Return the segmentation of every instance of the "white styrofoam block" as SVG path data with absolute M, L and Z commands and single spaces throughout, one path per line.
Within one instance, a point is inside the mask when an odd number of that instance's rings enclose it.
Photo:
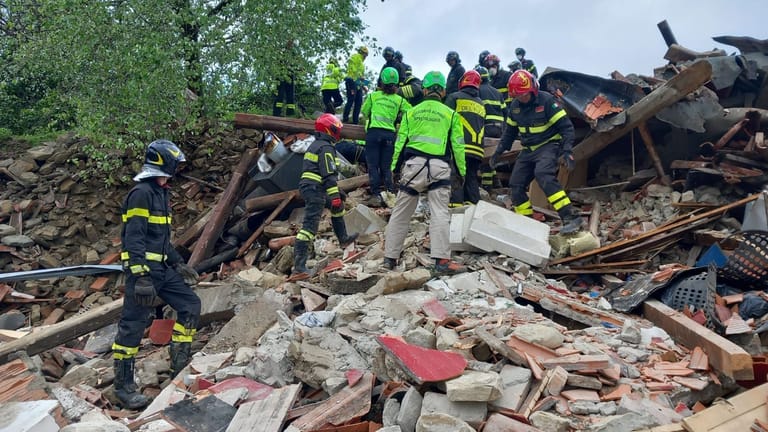
M 371 209 L 363 204 L 358 204 L 355 208 L 348 212 L 344 217 L 345 223 L 348 233 L 357 232 L 361 234 L 369 234 L 384 230 L 386 226 L 386 222 Z
M 474 211 L 475 206 L 468 206 L 463 208 L 463 212 L 456 212 L 452 211 L 451 216 L 449 236 L 450 247 L 453 252 L 467 251 L 476 252 L 481 250 L 466 243 L 465 240 Z
M 464 239 L 466 243 L 486 251 L 495 251 L 520 260 L 530 265 L 539 267 L 546 263 L 549 258 L 551 248 L 548 241 L 550 229 L 548 225 L 525 216 L 520 215 L 501 207 L 480 200 L 475 209 L 467 233 Z
M 18 402 L 9 402 L 0 406 L 0 416 L 3 420 L 0 424 L 0 432 L 58 432 L 59 428 L 52 416 L 50 414 L 58 405 L 58 401 L 54 400 L 38 400 L 40 401 Z

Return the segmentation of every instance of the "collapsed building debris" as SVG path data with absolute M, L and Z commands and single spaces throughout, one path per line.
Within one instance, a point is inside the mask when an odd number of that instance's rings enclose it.
M 549 71 L 541 77 L 542 86 L 560 95 L 583 140 L 574 149 L 580 164 L 567 183 L 590 228 L 575 235 L 561 235 L 546 200 L 535 202 L 535 218 L 523 218 L 506 208 L 503 189 L 490 192 L 479 204 L 451 213 L 451 245 L 470 272 L 436 278 L 429 270 L 428 206 L 418 205 L 398 271 L 382 272 L 382 235 L 390 210 L 365 206 L 367 177 L 352 165 L 339 185 L 347 194 L 347 224 L 362 234 L 354 248 L 339 248 L 325 218 L 314 244 L 316 273 L 310 281 L 287 282 L 301 210 L 295 170 L 312 121 L 237 114 L 235 138 L 207 137 L 224 143 L 219 163 L 211 164 L 206 143 L 190 143 L 191 166 L 172 196 L 180 226 L 173 243 L 204 275 L 196 290 L 204 307 L 194 361 L 176 377 L 169 376 L 167 317 L 160 312 L 142 343 L 136 379 L 152 404 L 140 413 L 121 409 L 112 392 L 113 373 L 107 358 L 122 303 L 120 274 L 88 274 L 88 268 L 115 270 L 119 193 L 103 193 L 66 163 L 82 155 L 82 142 L 66 137 L 0 162 L 0 175 L 9 179 L 0 200 L 0 362 L 0 402 L 15 401 L 0 408 L 15 427 L 21 413 L 40 430 L 78 430 L 77 425 L 135 431 L 196 430 L 325 431 L 560 431 L 579 430 L 724 431 L 763 427 L 768 422 L 765 348 L 768 325 L 768 210 L 765 189 L 768 163 L 762 118 L 767 107 L 765 41 L 728 37 L 719 39 L 743 50 L 739 57 L 718 51 L 699 53 L 679 45 L 666 26 L 669 64 L 650 77 L 613 73 L 613 81 L 566 71 Z M 363 128 L 345 126 L 344 138 L 363 139 Z M 644 145 L 635 150 L 635 128 Z M 486 150 L 491 155 L 498 141 L 489 140 Z M 504 157 L 513 163 L 515 150 Z

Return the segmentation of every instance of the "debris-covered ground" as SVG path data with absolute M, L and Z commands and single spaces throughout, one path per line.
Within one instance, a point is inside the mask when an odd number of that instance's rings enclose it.
M 568 181 L 569 195 L 582 211 L 583 232 L 561 236 L 557 216 L 533 191 L 534 219 L 510 212 L 504 187 L 484 193 L 481 203 L 452 211 L 451 242 L 455 258 L 471 270 L 455 276 L 435 275 L 429 255 L 428 206 L 421 204 L 414 215 L 404 254 L 396 271 L 383 271 L 383 232 L 391 209 L 371 207 L 363 169 L 351 165 L 341 185 L 347 192 L 348 230 L 362 233 L 355 245 L 340 248 L 325 214 L 309 264 L 317 272 L 307 281 L 287 282 L 293 261 L 292 241 L 304 210 L 295 192 L 301 144 L 309 121 L 238 115 L 234 129 L 180 144 L 191 160 L 172 187 L 176 248 L 203 274 L 196 290 L 204 305 L 193 360 L 184 372 L 171 378 L 167 350 L 173 318 L 170 309 L 159 310 L 138 354 L 137 382 L 153 404 L 138 413 L 122 409 L 113 394 L 111 348 L 120 311 L 123 281 L 119 269 L 119 207 L 137 165 L 128 155 L 117 185 L 106 188 L 102 179 L 83 179 L 74 160 L 88 160 L 83 141 L 68 137 L 0 159 L 0 175 L 6 183 L 0 194 L 0 400 L 5 430 L 76 431 L 282 431 L 706 431 L 767 430 L 764 333 L 768 326 L 768 227 L 765 189 L 768 161 L 760 119 L 768 105 L 765 86 L 744 86 L 765 76 L 764 41 L 732 40 L 744 57 L 740 64 L 732 57 L 669 47 L 674 65 L 658 69 L 655 77 L 617 76 L 610 80 L 562 71 L 542 75 L 542 85 L 561 96 L 583 139 L 574 149 L 581 163 Z M 361 128 L 348 125 L 346 138 L 361 138 Z

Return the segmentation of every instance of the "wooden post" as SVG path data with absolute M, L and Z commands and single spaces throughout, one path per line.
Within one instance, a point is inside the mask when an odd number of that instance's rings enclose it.
M 670 177 L 666 175 L 659 155 L 655 148 L 653 139 L 647 126 L 646 122 L 641 122 L 637 128 L 639 132 L 659 177 L 662 183 L 667 186 L 671 185 L 671 181 Z
M 214 208 L 212 218 L 206 225 L 199 239 L 196 243 L 189 260 L 188 264 L 193 267 L 209 256 L 214 249 L 217 240 L 222 232 L 240 193 L 249 168 L 256 157 L 258 150 L 254 149 L 249 149 L 243 156 L 239 164 L 235 170 L 225 191 Z
M 292 190 L 249 199 L 247 199 L 245 205 L 248 212 L 273 208 L 281 203 L 290 195 L 297 192 L 296 190 Z M 338 182 L 338 186 L 341 190 L 348 191 L 356 189 L 367 185 L 369 179 L 367 175 L 363 175 L 337 181 Z M 295 202 L 304 202 L 300 195 L 296 194 L 295 197 Z
M 578 160 L 587 159 L 629 132 L 643 122 L 647 120 L 663 109 L 675 103 L 711 79 L 712 68 L 709 62 L 702 60 L 695 63 L 627 109 L 626 114 L 627 120 L 625 124 L 613 128 L 605 132 L 592 134 L 574 147 L 574 158 Z

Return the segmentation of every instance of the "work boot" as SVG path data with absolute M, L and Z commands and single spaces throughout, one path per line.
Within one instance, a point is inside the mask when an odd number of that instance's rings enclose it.
M 172 376 L 174 377 L 188 365 L 191 359 L 191 342 L 176 342 L 172 341 L 170 344 L 171 372 Z
M 560 234 L 571 234 L 577 232 L 581 229 L 582 219 L 580 215 L 574 210 L 570 209 L 571 210 L 565 211 L 561 214 L 561 218 L 563 222 L 560 232 Z
M 435 258 L 435 272 L 439 274 L 455 274 L 462 273 L 468 271 L 467 267 L 454 262 L 449 259 L 443 259 Z
M 120 400 L 124 408 L 132 410 L 144 407 L 149 404 L 149 399 L 144 395 L 139 392 L 134 380 L 134 358 L 128 358 L 130 359 L 114 360 L 114 373 L 115 371 L 114 384 L 115 396 Z
M 339 241 L 341 247 L 344 248 L 353 242 L 359 237 L 359 233 L 353 233 L 348 235 L 346 230 L 346 226 L 343 217 L 332 217 L 331 220 L 333 230 L 336 236 Z
M 306 262 L 308 258 L 309 246 L 309 242 L 296 239 L 294 246 L 294 266 L 289 280 L 293 281 L 297 280 L 301 280 L 309 278 L 309 272 L 306 266 Z
M 386 206 L 386 204 L 380 194 L 376 193 L 371 196 L 365 203 L 368 207 L 381 208 Z
M 384 259 L 383 266 L 388 270 L 395 270 L 398 264 L 397 259 L 385 257 Z

